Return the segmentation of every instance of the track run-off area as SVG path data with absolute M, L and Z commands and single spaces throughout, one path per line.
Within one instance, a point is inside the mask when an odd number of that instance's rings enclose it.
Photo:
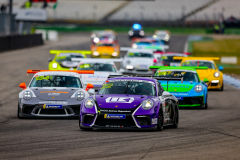
M 32 76 L 26 73 L 27 69 L 48 69 L 48 58 L 50 58 L 49 50 L 54 49 L 79 50 L 90 50 L 90 38 L 89 33 L 70 33 L 68 34 L 60 34 L 60 40 L 57 42 L 45 42 L 45 45 L 31 48 L 0 53 L 0 62 L 1 66 L 0 73 L 1 76 L 0 81 L 0 159 L 100 159 L 192 159 L 240 159 L 240 90 L 226 84 L 223 92 L 217 91 L 209 91 L 209 106 L 207 110 L 201 109 L 180 109 L 179 128 L 175 129 L 166 128 L 162 132 L 156 131 L 129 131 L 107 130 L 81 131 L 79 128 L 78 120 L 50 119 L 18 119 L 17 115 L 18 93 L 22 90 L 18 86 L 22 81 L 28 84 Z M 184 46 L 187 36 L 172 36 L 169 52 L 183 52 Z M 118 36 L 118 40 L 121 46 L 131 46 L 127 34 L 122 34 Z

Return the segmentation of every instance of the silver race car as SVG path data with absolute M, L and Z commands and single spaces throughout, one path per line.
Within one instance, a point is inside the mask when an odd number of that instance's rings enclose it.
M 90 88 L 94 88 L 92 84 L 87 84 L 87 86 L 84 86 L 80 78 L 79 74 L 93 74 L 95 71 L 60 71 L 38 70 L 28 70 L 27 73 L 32 73 L 34 75 L 30 82 L 29 87 L 24 83 L 20 83 L 19 87 L 25 89 L 19 93 L 18 114 L 18 118 L 48 117 L 63 117 L 67 118 L 74 117 L 79 117 L 80 106 L 83 100 L 96 92 Z
M 94 75 L 90 74 L 87 74 L 81 75 L 81 78 L 84 84 L 90 83 L 94 85 L 94 89 L 97 91 L 108 78 L 109 75 L 122 75 L 122 73 L 118 71 L 114 63 L 115 62 L 119 62 L 122 60 L 120 59 L 99 59 L 93 58 L 95 59 L 90 59 L 86 58 L 88 59 L 81 59 L 81 61 L 77 69 L 78 70 L 94 70 Z M 74 59 L 75 61 L 79 59 L 78 58 Z
M 153 51 L 149 49 L 129 49 L 127 53 L 123 58 L 121 67 L 120 71 L 124 74 L 152 74 L 152 71 L 149 70 L 149 66 L 154 65 L 154 60 Z

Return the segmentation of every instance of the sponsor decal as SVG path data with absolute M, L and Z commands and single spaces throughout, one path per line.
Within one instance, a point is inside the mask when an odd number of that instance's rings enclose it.
M 122 114 L 104 114 L 104 118 L 107 119 L 126 119 L 126 115 Z
M 44 104 L 43 107 L 43 109 L 62 109 L 62 105 L 57 105 L 49 104 L 51 105 L 47 104 Z
M 100 112 L 110 112 L 123 113 L 131 113 L 131 111 L 129 110 L 100 110 Z
M 106 99 L 106 103 L 132 103 L 134 100 L 134 98 L 132 97 L 109 97 Z
M 118 128 L 116 127 L 120 128 L 125 126 L 115 125 L 106 125 L 106 127 L 113 127 Z
M 63 93 L 68 94 L 68 92 L 58 91 L 42 91 L 39 93 L 60 93 L 58 94 Z
M 39 102 L 39 104 L 49 104 L 47 103 L 52 104 L 67 104 L 67 102 L 63 101 L 41 101 L 43 102 Z
M 183 100 L 183 97 L 175 97 L 179 100 Z
M 158 120 L 157 118 L 152 118 L 152 124 L 157 124 Z
M 59 96 L 61 94 L 59 93 L 48 93 L 48 96 Z

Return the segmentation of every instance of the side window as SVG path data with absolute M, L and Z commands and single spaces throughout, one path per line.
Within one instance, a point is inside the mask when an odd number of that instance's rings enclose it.
M 158 81 L 157 84 L 158 92 L 159 96 L 162 95 L 162 94 L 164 90 Z

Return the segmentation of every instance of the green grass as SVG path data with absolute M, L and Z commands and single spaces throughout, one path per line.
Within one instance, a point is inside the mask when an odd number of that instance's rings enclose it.
M 129 31 L 130 27 L 118 26 L 120 27 L 97 26 L 85 26 L 67 25 L 58 26 L 52 25 L 53 26 L 47 25 L 40 25 L 35 27 L 37 28 L 35 29 L 57 30 L 55 31 L 64 32 L 89 32 L 93 30 L 98 30 L 111 29 L 117 32 L 121 32 L 126 33 Z M 155 30 L 168 30 L 173 34 L 213 34 L 212 29 L 200 28 L 190 28 L 172 27 L 144 27 L 145 32 L 153 34 Z M 226 29 L 226 34 L 240 34 L 240 29 Z

